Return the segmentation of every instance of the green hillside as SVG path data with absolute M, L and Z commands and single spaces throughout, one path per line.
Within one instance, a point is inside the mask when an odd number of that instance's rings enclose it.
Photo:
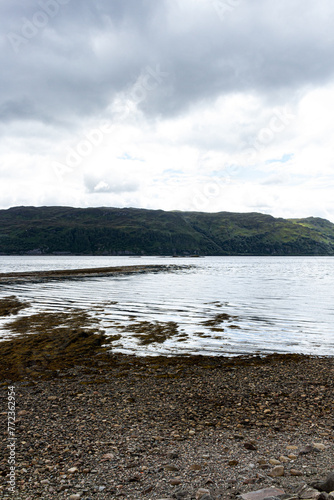
M 0 211 L 0 254 L 65 254 L 96 255 L 334 255 L 334 224 L 324 219 L 310 217 L 305 219 L 283 219 L 257 213 L 237 213 L 167 212 L 160 210 L 150 210 L 127 208 L 94 208 L 82 209 L 67 207 L 16 207 Z

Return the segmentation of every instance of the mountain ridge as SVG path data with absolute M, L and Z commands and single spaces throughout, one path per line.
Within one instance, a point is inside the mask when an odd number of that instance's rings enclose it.
M 285 219 L 255 212 L 244 213 L 222 212 L 218 213 L 170 211 L 130 208 L 99 207 L 95 208 L 49 207 L 20 207 L 0 211 L 0 255 L 24 255 L 28 254 L 47 255 L 58 254 L 81 255 L 281 255 L 334 255 L 334 224 L 327 220 L 317 217 Z

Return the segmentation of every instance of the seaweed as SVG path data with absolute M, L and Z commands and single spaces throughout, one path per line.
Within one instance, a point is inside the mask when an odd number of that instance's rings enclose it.
M 20 311 L 25 308 L 30 306 L 30 304 L 25 302 L 21 302 L 17 297 L 13 296 L 9 296 L 1 299 L 0 300 L 0 317 L 3 317 L 17 314 Z

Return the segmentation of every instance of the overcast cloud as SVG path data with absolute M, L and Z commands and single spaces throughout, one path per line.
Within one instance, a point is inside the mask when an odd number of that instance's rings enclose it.
M 279 0 L 80 0 L 0 0 L 0 207 L 5 208 L 17 205 L 126 206 L 149 208 L 214 211 L 258 211 L 285 217 L 321 216 L 334 221 L 333 183 L 334 79 L 334 3 L 329 0 Z

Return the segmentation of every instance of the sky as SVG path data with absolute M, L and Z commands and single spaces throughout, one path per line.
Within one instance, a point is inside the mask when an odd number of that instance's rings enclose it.
M 164 0 L 0 0 L 0 207 L 60 205 L 79 207 L 101 206 L 215 212 L 221 211 L 266 213 L 278 217 L 322 217 L 334 221 L 334 1 L 327 0 Z

